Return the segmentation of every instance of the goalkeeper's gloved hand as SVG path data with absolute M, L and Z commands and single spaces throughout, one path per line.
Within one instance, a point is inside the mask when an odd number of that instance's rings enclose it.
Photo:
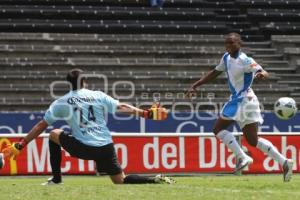
M 23 139 L 19 142 L 13 143 L 12 145 L 8 145 L 7 147 L 2 150 L 2 154 L 3 153 L 5 158 L 8 158 L 13 157 L 13 158 L 19 155 L 21 151 L 26 145 L 27 144 L 25 140 Z
M 151 108 L 146 110 L 144 110 L 143 115 L 143 117 L 147 119 L 158 120 L 163 120 L 167 119 L 168 112 L 165 108 L 161 107 L 160 106 L 158 103 L 154 103 L 156 104 L 153 104 Z

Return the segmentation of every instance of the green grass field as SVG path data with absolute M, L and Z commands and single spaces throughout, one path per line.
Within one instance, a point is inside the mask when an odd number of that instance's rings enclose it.
M 243 176 L 213 176 L 191 177 L 175 177 L 177 183 L 172 185 L 161 184 L 133 185 L 113 185 L 108 177 L 74 176 L 64 176 L 64 185 L 52 186 L 41 186 L 40 184 L 48 178 L 46 177 L 0 177 L 0 200 L 91 200 L 95 199 L 100 200 L 112 200 L 116 199 L 123 200 L 182 200 L 209 200 L 207 199 L 217 200 L 225 199 L 232 200 L 245 200 L 249 199 L 254 200 L 295 200 L 300 199 L 300 175 L 295 175 L 290 183 L 283 183 L 281 175 L 261 175 L 255 176 L 245 175 Z

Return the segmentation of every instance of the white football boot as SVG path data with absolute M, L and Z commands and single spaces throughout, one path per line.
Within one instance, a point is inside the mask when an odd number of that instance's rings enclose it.
M 236 171 L 235 172 L 241 171 L 242 170 L 249 165 L 253 163 L 253 159 L 250 157 L 246 155 L 245 157 L 241 157 L 237 159 L 237 163 L 238 162 L 236 167 Z
M 289 182 L 291 180 L 293 172 L 293 164 L 294 164 L 293 160 L 289 159 L 287 159 L 284 163 L 282 167 L 283 167 L 283 181 L 285 182 Z

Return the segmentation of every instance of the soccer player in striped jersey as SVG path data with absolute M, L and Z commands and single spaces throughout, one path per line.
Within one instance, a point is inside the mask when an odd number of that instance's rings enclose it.
M 84 88 L 86 81 L 82 70 L 78 69 L 74 69 L 69 72 L 67 76 L 67 80 L 72 87 L 72 90 L 52 103 L 46 112 L 44 118 L 34 126 L 28 134 L 22 140 L 3 150 L 5 157 L 15 156 L 31 141 L 39 135 L 50 125 L 59 120 L 65 120 L 71 128 L 71 132 L 66 132 L 61 129 L 55 129 L 50 132 L 49 139 L 50 162 L 53 176 L 43 185 L 58 184 L 62 183 L 62 178 L 60 165 L 61 163 L 61 146 L 74 157 L 87 160 L 94 160 L 98 171 L 105 172 L 109 175 L 113 183 L 118 184 L 129 184 L 133 183 L 137 184 L 144 183 L 175 183 L 171 178 L 160 175 L 153 177 L 149 177 L 134 175 L 125 175 L 119 164 L 114 147 L 112 137 L 109 130 L 106 125 L 104 117 L 107 112 L 111 113 L 120 112 L 135 115 L 149 119 L 158 120 L 166 119 L 167 115 L 166 109 L 161 107 L 152 107 L 147 110 L 143 110 L 125 103 L 122 103 L 106 94 L 100 91 L 93 91 Z
M 213 131 L 217 138 L 221 140 L 238 158 L 237 163 L 237 170 L 241 170 L 253 162 L 253 159 L 244 153 L 232 133 L 225 129 L 234 122 L 237 122 L 242 130 L 244 136 L 250 145 L 256 147 L 273 159 L 279 162 L 283 169 L 283 180 L 287 181 L 291 180 L 293 164 L 293 160 L 288 159 L 281 154 L 271 142 L 261 137 L 257 137 L 258 125 L 263 122 L 258 100 L 251 87 L 254 78 L 263 80 L 267 79 L 269 75 L 260 65 L 255 62 L 253 58 L 249 57 L 241 51 L 242 40 L 240 35 L 236 33 L 229 33 L 225 39 L 225 47 L 227 52 L 223 56 L 219 64 L 205 76 L 194 83 L 187 91 L 187 96 L 191 97 L 195 94 L 196 88 L 214 79 L 224 72 L 226 73 L 231 94 L 229 101 L 223 106 L 220 117 L 216 121 Z

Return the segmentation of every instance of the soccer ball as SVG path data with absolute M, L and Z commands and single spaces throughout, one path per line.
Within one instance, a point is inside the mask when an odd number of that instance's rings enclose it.
M 0 169 L 2 169 L 4 167 L 5 163 L 4 157 L 3 153 L 0 153 Z
M 277 117 L 283 120 L 287 120 L 290 119 L 296 115 L 297 111 L 297 106 L 295 100 L 289 97 L 281 97 L 275 102 L 274 107 L 274 111 Z

